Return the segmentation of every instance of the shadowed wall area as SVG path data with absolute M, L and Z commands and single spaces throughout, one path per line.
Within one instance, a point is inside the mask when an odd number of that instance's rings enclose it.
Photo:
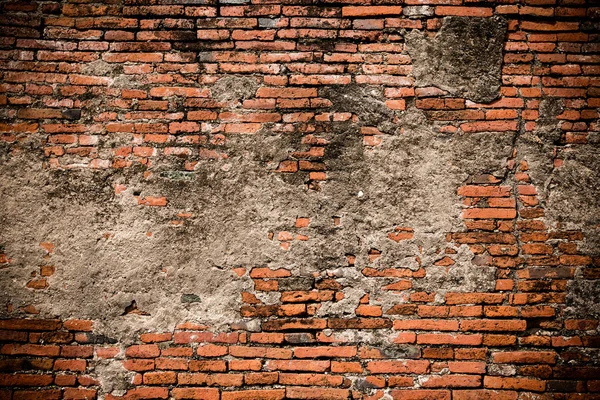
M 584 0 L 117 0 L 39 1 L 0 1 L 0 400 L 128 399 L 276 400 L 280 399 L 445 400 L 600 400 L 600 5 Z

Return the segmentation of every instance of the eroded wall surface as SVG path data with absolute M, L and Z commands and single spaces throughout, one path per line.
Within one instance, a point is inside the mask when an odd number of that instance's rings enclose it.
M 600 162 L 598 109 L 600 105 L 600 7 L 584 0 L 468 1 L 153 0 L 1 2 L 0 39 L 0 399 L 457 399 L 600 399 L 600 285 Z

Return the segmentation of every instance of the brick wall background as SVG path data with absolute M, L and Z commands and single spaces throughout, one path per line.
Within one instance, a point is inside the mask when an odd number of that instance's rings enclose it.
M 469 0 L 114 0 L 102 2 L 74 1 L 0 2 L 0 192 L 0 399 L 455 399 L 600 399 L 600 251 L 600 153 L 598 145 L 600 94 L 600 5 L 584 0 L 473 1 Z

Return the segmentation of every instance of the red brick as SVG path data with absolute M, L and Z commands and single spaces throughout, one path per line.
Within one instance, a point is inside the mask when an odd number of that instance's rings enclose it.
M 62 324 L 59 320 L 47 320 L 25 319 L 5 319 L 0 321 L 0 329 L 11 330 L 19 330 L 42 331 L 46 331 L 57 330 L 61 328 Z
M 317 388 L 288 387 L 287 387 L 285 392 L 288 399 L 312 399 L 343 400 L 348 399 L 349 393 L 348 389 Z
M 271 385 L 277 382 L 279 377 L 279 373 L 275 372 L 264 372 L 259 373 L 249 373 L 244 375 L 244 381 L 246 385 Z
M 361 305 L 357 307 L 355 311 L 357 316 L 364 316 L 377 317 L 382 316 L 382 310 L 381 306 L 380 306 Z
M 23 374 L 0 374 L 0 386 L 16 387 L 25 386 L 46 386 L 50 385 L 53 381 L 53 375 Z
M 511 191 L 511 187 L 507 186 L 472 186 L 467 185 L 459 188 L 457 192 L 459 196 L 474 197 L 506 197 L 510 195 Z
M 423 320 L 419 319 L 411 320 L 405 319 L 407 320 L 398 320 L 394 321 L 394 329 L 399 330 L 422 330 L 445 331 L 458 331 L 459 321 L 455 320 Z
M 236 343 L 238 340 L 238 333 L 236 332 L 227 333 L 225 332 L 214 334 L 212 332 L 202 331 L 187 331 L 183 332 L 174 332 L 174 341 L 176 344 L 197 343 Z
M 484 122 L 474 122 L 464 123 L 459 126 L 463 131 L 467 133 L 480 132 L 495 132 L 516 131 L 518 128 L 518 123 L 514 121 L 488 121 Z
M 209 344 L 199 345 L 196 351 L 196 354 L 202 357 L 220 357 L 228 354 L 228 347 L 224 346 Z
M 288 359 L 292 358 L 292 350 L 288 349 L 265 347 L 260 347 L 254 346 L 250 347 L 242 346 L 230 346 L 229 349 L 229 354 L 234 357 L 243 358 L 265 358 Z
M 93 328 L 93 321 L 85 320 L 79 320 L 73 319 L 71 320 L 66 320 L 64 323 L 64 328 L 68 330 L 77 331 L 91 332 Z
M 120 349 L 115 347 L 111 348 L 104 348 L 100 347 L 95 349 L 96 355 L 99 358 L 112 358 L 119 354 L 120 350 Z
M 225 361 L 221 360 L 191 360 L 189 363 L 189 371 L 209 371 L 222 372 L 227 370 L 227 366 Z
M 424 360 L 406 360 L 402 361 L 396 360 L 383 360 L 381 361 L 372 361 L 368 362 L 367 367 L 368 371 L 375 374 L 384 373 L 398 373 L 409 374 L 413 373 L 418 374 L 423 374 L 427 372 L 429 368 L 429 362 Z
M 160 351 L 157 345 L 150 344 L 148 345 L 134 345 L 130 347 L 124 352 L 127 357 L 138 358 L 154 358 L 160 356 Z
M 138 198 L 138 204 L 141 205 L 152 206 L 156 206 L 163 207 L 167 205 L 167 199 L 164 197 L 145 196 L 147 197 L 142 198 Z
M 299 347 L 294 349 L 294 356 L 298 358 L 319 358 L 323 357 L 332 358 L 349 358 L 354 357 L 357 353 L 356 347 L 344 346 L 332 346 L 330 347 Z
M 61 391 L 57 389 L 44 389 L 33 391 L 29 390 L 15 391 L 12 400 L 56 400 L 68 397 L 63 397 Z M 7 397 L 3 397 L 0 393 L 0 399 L 5 400 L 11 400 L 10 393 Z
M 65 360 L 59 359 L 55 361 L 54 370 L 65 371 L 78 371 L 80 372 L 85 371 L 87 362 L 84 360 Z
M 466 320 L 461 322 L 461 330 L 464 331 L 524 331 L 526 328 L 526 322 L 523 320 Z
M 177 381 L 177 377 L 175 372 L 169 371 L 164 372 L 150 372 L 144 373 L 143 378 L 143 383 L 147 385 L 164 385 L 175 384 Z
M 484 387 L 488 388 L 497 389 L 526 390 L 538 392 L 544 391 L 545 387 L 545 382 L 543 381 L 529 378 L 509 377 L 505 377 L 485 376 L 484 379 Z
M 517 400 L 518 393 L 514 391 L 506 391 L 484 390 L 454 390 L 452 393 L 453 399 L 458 400 Z
M 450 391 L 446 390 L 413 389 L 406 389 L 408 390 L 400 389 L 390 391 L 390 394 L 394 400 L 450 400 L 451 396 Z
M 176 399 L 184 399 L 207 400 L 219 400 L 219 390 L 212 388 L 173 388 L 171 394 Z
M 363 368 L 359 362 L 351 362 L 331 361 L 331 371 L 335 373 L 363 373 Z
M 549 23 L 526 21 L 521 21 L 521 27 L 523 30 L 540 31 L 568 31 L 577 30 L 579 26 L 579 22 L 557 22 Z
M 168 388 L 148 387 L 140 387 L 129 390 L 126 394 L 126 398 L 139 399 L 167 399 L 169 396 L 168 392 L 169 392 Z
M 83 400 L 92 399 L 96 399 L 96 389 L 74 388 L 66 388 L 64 392 L 63 399 Z
M 279 373 L 279 383 L 288 386 L 296 385 L 303 386 L 338 386 L 342 385 L 344 378 L 341 376 L 337 376 L 325 374 L 311 374 L 289 373 Z
M 4 330 L 0 330 L 0 341 L 9 342 L 24 342 L 28 341 L 28 332 L 12 331 Z
M 131 360 L 123 360 L 123 367 L 128 370 L 141 372 L 142 371 L 146 371 L 153 370 L 155 365 L 153 360 L 145 359 L 135 359 Z
M 329 369 L 330 365 L 330 361 L 326 361 L 322 360 L 318 361 L 306 360 L 270 360 L 266 362 L 266 369 L 270 371 L 280 370 L 281 371 L 306 371 L 323 372 Z
M 169 341 L 173 338 L 171 333 L 148 333 L 140 335 L 140 340 L 145 343 L 152 343 Z
M 456 373 L 479 374 L 484 374 L 486 371 L 486 363 L 484 362 L 455 361 L 448 361 L 448 367 L 451 373 Z
M 342 15 L 345 17 L 367 17 L 371 16 L 392 15 L 394 16 L 402 14 L 402 6 L 347 6 L 342 8 Z
M 462 218 L 469 219 L 512 219 L 516 217 L 516 210 L 511 208 L 470 208 L 462 212 Z
M 230 370 L 239 371 L 260 371 L 262 368 L 262 360 L 230 360 L 228 363 Z
M 188 370 L 188 359 L 184 358 L 155 358 L 155 365 L 156 369 L 161 370 Z
M 491 17 L 493 12 L 492 8 L 478 7 L 465 7 L 443 6 L 437 6 L 435 9 L 435 14 L 442 16 L 459 16 L 482 17 Z
M 55 357 L 59 355 L 60 347 L 51 345 L 19 344 L 4 344 L 0 350 L 0 354 L 17 355 L 44 356 L 49 357 Z
M 150 96 L 155 97 L 181 96 L 190 97 L 208 97 L 211 92 L 207 89 L 196 88 L 188 87 L 162 87 L 158 88 L 154 88 L 150 89 Z
M 250 340 L 251 342 L 262 343 L 272 343 L 274 344 L 278 343 L 282 343 L 284 339 L 284 334 L 280 333 L 252 333 L 250 336 Z
M 492 353 L 492 358 L 495 363 L 512 363 L 523 364 L 521 363 L 530 364 L 554 364 L 556 361 L 556 353 L 545 351 L 516 351 L 514 352 L 500 352 Z
M 310 88 L 278 88 L 260 87 L 256 94 L 256 97 L 279 98 L 300 98 L 317 97 L 317 90 Z
M 481 387 L 481 377 L 476 375 L 432 375 L 426 377 L 423 380 L 422 387 L 446 388 L 451 387 Z
M 426 334 L 422 333 L 417 335 L 417 343 L 422 344 L 439 344 L 462 345 L 469 345 L 476 346 L 482 344 L 482 335 L 476 334 L 469 335 L 457 334 Z
M 270 389 L 268 390 L 256 390 L 234 391 L 224 391 L 221 396 L 221 400 L 282 400 L 285 396 L 285 389 Z
M 271 268 L 253 268 L 250 272 L 250 277 L 255 278 L 282 278 L 291 276 L 291 272 L 288 270 L 283 268 L 279 268 L 275 270 L 269 269 Z
M 565 329 L 572 330 L 592 330 L 596 329 L 599 323 L 598 320 L 587 319 L 587 320 L 582 319 L 578 320 L 571 319 L 564 321 Z
M 495 304 L 502 303 L 506 299 L 506 295 L 498 293 L 446 293 L 446 304 Z

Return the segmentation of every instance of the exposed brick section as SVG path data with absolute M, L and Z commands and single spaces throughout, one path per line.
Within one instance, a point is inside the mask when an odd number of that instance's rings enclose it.
M 84 169 L 138 172 L 148 179 L 163 164 L 180 173 L 192 173 L 205 163 L 220 163 L 221 168 L 236 168 L 230 141 L 271 132 L 292 138 L 286 151 L 260 165 L 282 179 L 299 177 L 308 190 L 320 191 L 330 178 L 334 131 L 351 123 L 359 126 L 364 153 L 385 145 L 392 134 L 356 112 L 339 112 L 325 88 L 350 86 L 382 88 L 382 116 L 394 123 L 407 108 L 415 109 L 442 134 L 472 135 L 484 132 L 509 132 L 526 135 L 545 125 L 540 103 L 549 99 L 560 103 L 552 167 L 561 168 L 565 152 L 598 140 L 600 97 L 599 7 L 584 1 L 354 1 L 324 2 L 288 1 L 157 1 L 125 0 L 100 2 L 3 2 L 0 6 L 0 103 L 3 107 L 0 140 L 7 158 L 28 150 L 32 139 L 42 142 L 41 162 L 50 170 Z M 535 182 L 526 157 L 514 148 L 501 175 L 472 175 L 457 190 L 464 230 L 448 232 L 435 260 L 424 266 L 420 250 L 411 255 L 415 268 L 379 264 L 385 249 L 370 248 L 364 255 L 369 261 L 360 276 L 375 291 L 350 302 L 348 280 L 329 272 L 294 274 L 290 267 L 243 266 L 233 271 L 249 285 L 240 295 L 239 321 L 231 322 L 225 331 L 191 322 L 178 324 L 173 331 L 145 332 L 125 345 L 97 333 L 91 319 L 0 319 L 0 400 L 58 399 L 365 399 L 600 399 L 599 320 L 565 318 L 570 283 L 578 276 L 597 284 L 600 274 L 600 256 L 581 250 L 583 231 L 545 225 L 544 182 Z M 499 98 L 489 103 L 477 103 L 435 87 L 416 87 L 403 35 L 413 30 L 436 35 L 447 16 L 505 17 L 509 25 L 504 44 Z M 435 293 L 415 289 L 431 266 L 449 268 L 459 261 L 461 246 L 470 249 L 474 265 L 497 268 L 493 290 Z M 34 295 L 54 288 L 56 244 L 40 242 L 40 259 L 23 285 Z M 291 224 L 264 233 L 284 252 L 318 234 L 311 225 L 315 215 L 297 215 Z M 173 208 L 168 193 L 141 193 L 125 184 L 114 185 L 115 197 L 149 212 Z M 130 380 L 124 390 L 106 394 L 96 373 L 104 362 L 118 363 Z M 414 228 L 394 220 L 384 235 L 391 246 L 408 246 L 415 237 Z M 234 76 L 241 80 L 234 97 L 223 95 L 220 81 Z M 184 226 L 194 215 L 186 210 L 173 210 L 172 226 Z M 0 271 L 10 267 L 16 257 L 0 246 Z M 32 304 L 13 310 L 6 311 L 37 315 L 40 311 Z M 331 216 L 331 230 L 344 224 L 342 216 Z M 125 314 L 148 315 L 133 303 Z M 346 254 L 347 266 L 354 267 L 356 254 Z M 398 295 L 393 304 L 378 293 Z
M 60 3 L 4 6 L 4 59 L 11 61 L 3 74 L 3 99 L 11 117 L 1 125 L 1 140 L 17 148 L 25 137 L 35 134 L 45 140 L 45 155 L 48 168 L 120 169 L 137 167 L 152 170 L 156 162 L 166 159 L 183 170 L 193 171 L 199 161 L 227 159 L 227 144 L 231 135 L 254 135 L 263 129 L 303 136 L 298 148 L 286 159 L 272 160 L 274 173 L 301 173 L 309 187 L 316 190 L 327 177 L 327 164 L 323 159 L 329 140 L 321 136 L 338 123 L 360 120 L 357 114 L 331 112 L 331 99 L 322 98 L 320 86 L 357 84 L 384 85 L 387 108 L 402 111 L 409 101 L 447 132 L 532 131 L 537 127 L 539 100 L 544 97 L 561 98 L 565 107 L 558 117 L 562 131 L 561 144 L 586 143 L 590 132 L 597 132 L 598 104 L 595 34 L 582 29 L 582 18 L 595 18 L 597 10 L 579 3 L 553 8 L 552 3 L 536 5 L 487 4 L 483 6 L 455 3 L 426 5 L 417 19 L 412 5 L 349 5 L 316 7 L 300 5 L 266 5 L 222 6 L 209 2 L 204 5 L 140 5 L 125 3 L 106 5 Z M 509 19 L 509 32 L 505 46 L 501 98 L 487 105 L 448 96 L 442 89 L 412 87 L 410 58 L 403 53 L 402 36 L 393 34 L 395 28 L 437 30 L 442 16 L 489 17 L 495 14 Z M 258 87 L 241 100 L 220 100 L 215 86 L 220 78 L 233 74 L 246 77 Z M 364 126 L 366 148 L 380 145 L 385 138 L 376 128 Z M 506 218 L 513 218 L 506 210 L 495 210 Z M 123 78 L 137 85 L 123 85 Z

